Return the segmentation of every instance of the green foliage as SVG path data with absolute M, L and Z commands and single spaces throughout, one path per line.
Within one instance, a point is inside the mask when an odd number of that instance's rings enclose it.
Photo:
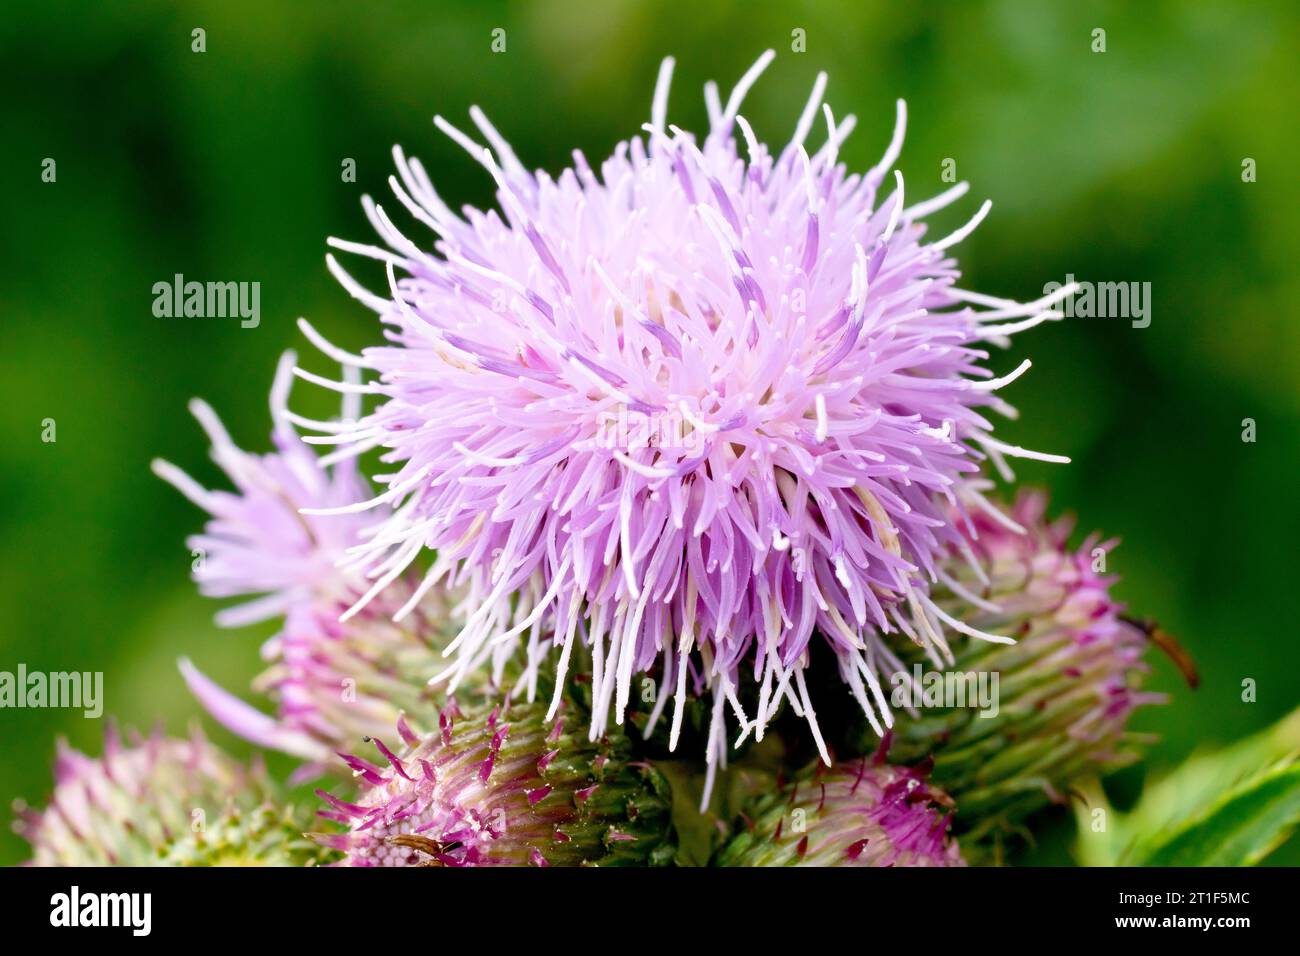
M 1271 729 L 1221 750 L 1195 755 L 1145 791 L 1137 805 L 1126 814 L 1109 807 L 1098 787 L 1087 788 L 1086 803 L 1078 806 L 1076 813 L 1080 830 L 1076 847 L 1080 862 L 1090 865 L 1196 866 L 1248 866 L 1258 864 L 1289 837 L 1300 823 L 1300 713 L 1300 709 Z M 1105 819 L 1105 830 L 1095 829 L 1097 819 Z M 1095 815 L 1100 808 L 1105 818 Z
M 1147 855 L 1132 860 L 1148 866 L 1247 866 L 1257 864 L 1287 838 L 1300 820 L 1300 766 L 1291 764 L 1259 775 L 1247 781 L 1227 795 L 1204 815 L 1188 823 L 1164 843 L 1151 848 Z

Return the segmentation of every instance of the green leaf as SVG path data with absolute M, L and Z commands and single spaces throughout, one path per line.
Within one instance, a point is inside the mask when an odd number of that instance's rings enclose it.
M 1144 858 L 1129 861 L 1138 865 L 1157 866 L 1253 866 L 1288 838 L 1300 821 L 1300 764 L 1293 763 L 1256 776 L 1230 793 L 1202 816 L 1187 823 L 1167 841 L 1151 848 Z
M 1075 853 L 1082 865 L 1254 865 L 1288 838 L 1300 823 L 1300 713 L 1298 709 L 1269 729 L 1216 751 L 1197 754 L 1147 788 L 1132 811 L 1124 814 L 1109 807 L 1098 784 L 1079 786 L 1085 802 L 1075 807 L 1078 830 Z

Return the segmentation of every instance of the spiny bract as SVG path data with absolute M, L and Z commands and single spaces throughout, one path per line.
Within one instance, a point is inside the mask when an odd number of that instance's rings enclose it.
M 924 775 L 912 769 L 887 765 L 865 758 L 825 768 L 820 764 L 782 789 L 757 798 L 742 818 L 738 833 L 719 853 L 717 863 L 722 866 L 964 866 L 956 842 L 949 835 L 950 817 L 939 808 L 952 805 L 946 795 L 927 784 Z
M 318 791 L 332 808 L 321 815 L 349 826 L 347 834 L 312 834 L 322 845 L 345 852 L 350 866 L 661 865 L 673 860 L 671 801 L 667 782 L 650 764 L 630 762 L 628 740 L 618 731 L 592 743 L 571 713 L 547 721 L 541 704 L 523 704 L 462 712 L 453 700 L 441 713 L 438 729 L 422 737 L 400 719 L 397 731 L 405 746 L 400 756 L 376 738 L 374 743 L 388 766 L 380 766 L 353 755 L 344 759 L 366 786 L 355 803 Z

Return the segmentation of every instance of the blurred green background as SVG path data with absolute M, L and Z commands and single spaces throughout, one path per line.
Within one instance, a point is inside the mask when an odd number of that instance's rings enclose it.
M 996 359 L 1000 371 L 1031 355 L 1035 369 L 1005 393 L 1024 415 L 998 432 L 1008 440 L 1074 457 L 1072 466 L 1023 467 L 1020 478 L 1049 486 L 1055 507 L 1124 540 L 1111 562 L 1122 598 L 1178 635 L 1200 665 L 1204 684 L 1193 694 L 1164 659 L 1155 659 L 1155 685 L 1174 694 L 1172 705 L 1142 712 L 1137 725 L 1161 735 L 1147 762 L 1113 782 L 1119 797 L 1198 746 L 1233 739 L 1274 720 L 1300 701 L 1297 469 L 1300 433 L 1299 178 L 1295 175 L 1300 12 L 1293 3 L 814 2 L 387 3 L 147 2 L 98 5 L 55 1 L 6 5 L 0 20 L 0 54 L 11 76 L 3 91 L 0 400 L 0 670 L 103 670 L 107 710 L 128 723 L 182 730 L 197 713 L 174 668 L 183 653 L 227 686 L 242 687 L 259 668 L 258 646 L 271 630 L 220 632 L 191 586 L 184 536 L 200 526 L 199 512 L 148 472 L 149 459 L 162 454 L 210 484 L 219 480 L 185 400 L 207 397 L 244 447 L 263 448 L 268 428 L 266 392 L 279 351 L 298 347 L 310 368 L 328 369 L 293 327 L 302 314 L 345 348 L 376 341 L 374 318 L 336 286 L 322 263 L 326 235 L 371 241 L 359 197 L 385 194 L 393 142 L 422 158 L 450 204 L 491 202 L 489 177 L 429 122 L 435 111 L 468 128 L 467 107 L 481 105 L 528 165 L 558 172 L 576 146 L 595 161 L 646 121 L 659 58 L 678 57 L 670 119 L 697 130 L 704 124 L 702 82 L 715 77 L 725 91 L 765 47 L 780 54 L 743 109 L 762 139 L 786 142 L 818 70 L 830 72 L 829 103 L 861 121 L 840 156 L 857 170 L 874 163 L 889 138 L 895 97 L 907 98 L 912 119 L 901 164 L 911 199 L 939 192 L 941 163 L 951 157 L 973 194 L 937 219 L 942 234 L 991 197 L 993 214 L 958 251 L 970 289 L 1030 299 L 1069 272 L 1082 280 L 1151 282 L 1152 325 L 1138 330 L 1122 319 L 1079 319 L 1037 328 Z M 56 735 L 97 753 L 103 725 L 67 711 L 0 710 L 0 798 L 45 799 Z M 151 286 L 179 272 L 190 278 L 261 282 L 262 323 L 153 317 Z M 1063 815 L 1030 859 L 1061 863 L 1068 829 Z M 309 416 L 331 410 L 319 389 L 300 387 L 294 405 Z M 22 860 L 25 845 L 5 829 L 0 863 Z M 57 443 L 41 442 L 44 418 L 57 420 Z M 44 158 L 57 160 L 57 182 L 41 182 Z M 1258 441 L 1242 442 L 1242 419 L 1257 421 Z M 506 30 L 506 52 L 490 51 L 492 29 Z M 193 28 L 206 30 L 206 53 L 191 52 Z M 1106 53 L 1091 52 L 1093 29 L 1106 29 Z M 1241 181 L 1246 157 L 1257 161 L 1258 182 Z M 357 182 L 342 182 L 341 163 L 355 158 Z M 806 53 L 791 52 L 794 29 L 806 30 Z M 1246 678 L 1258 682 L 1257 702 L 1241 701 Z

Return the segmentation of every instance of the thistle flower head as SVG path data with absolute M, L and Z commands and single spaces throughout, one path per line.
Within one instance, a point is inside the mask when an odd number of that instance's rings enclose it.
M 365 614 L 342 625 L 338 616 L 370 587 L 362 571 L 347 565 L 348 550 L 357 546 L 372 518 L 360 508 L 371 495 L 352 458 L 337 462 L 316 455 L 292 427 L 296 417 L 286 407 L 294 357 L 286 353 L 280 364 L 271 395 L 274 453 L 258 456 L 239 450 L 208 405 L 196 399 L 190 406 L 212 440 L 212 456 L 229 476 L 237 491 L 206 490 L 173 465 L 156 460 L 153 470 L 212 515 L 204 532 L 187 540 L 195 556 L 194 576 L 203 594 L 220 598 L 257 595 L 253 601 L 219 611 L 218 624 L 236 626 L 283 617 L 283 627 L 263 649 L 272 666 L 254 685 L 279 703 L 278 719 L 273 720 L 217 686 L 185 660 L 180 667 L 192 691 L 224 726 L 256 743 L 309 759 L 311 769 L 330 759 L 331 748 L 389 728 L 403 708 L 413 708 L 429 695 L 424 682 L 438 659 L 434 647 L 443 621 L 439 595 L 434 595 L 400 626 L 391 620 L 403 584 L 398 583 Z M 354 417 L 357 410 L 344 407 L 344 417 Z
M 717 862 L 723 866 L 964 866 L 957 844 L 949 835 L 949 816 L 939 808 L 952 805 L 945 795 L 931 787 L 919 771 L 861 759 L 827 767 L 820 766 L 777 792 L 764 795 L 749 807 L 735 836 L 720 851 Z
M 315 512 L 348 505 L 370 498 L 368 483 L 360 476 L 352 458 L 332 466 L 320 459 L 296 432 L 286 405 L 295 356 L 290 352 L 281 358 L 271 395 L 273 453 L 258 456 L 239 449 L 209 405 L 195 398 L 189 407 L 212 441 L 212 457 L 234 484 L 236 491 L 207 490 L 170 463 L 156 459 L 153 470 L 212 516 L 203 534 L 192 535 L 186 543 L 196 555 L 193 575 L 203 594 L 216 598 L 257 596 L 255 600 L 218 611 L 217 621 L 224 626 L 241 626 L 285 615 L 304 606 L 349 605 L 362 590 L 363 576 L 340 567 L 366 525 L 374 522 L 365 515 L 347 514 L 323 516 Z
M 216 855 L 216 847 L 225 847 L 225 857 L 270 865 L 290 859 L 293 841 L 245 842 L 236 848 L 234 822 L 266 812 L 258 809 L 273 796 L 260 765 L 245 767 L 212 746 L 197 731 L 188 739 L 167 738 L 159 731 L 146 738 L 131 732 L 125 744 L 110 724 L 102 758 L 91 758 L 60 742 L 55 765 L 55 788 L 47 807 L 38 811 L 19 804 L 16 830 L 33 846 L 32 864 L 39 866 L 175 865 L 201 862 Z
M 786 697 L 817 727 L 801 674 L 815 629 L 834 647 L 846 679 L 868 710 L 878 705 L 863 688 L 874 678 L 873 633 L 905 627 L 924 641 L 939 639 L 925 583 L 957 534 L 948 509 L 984 501 L 967 480 L 985 458 L 1027 453 L 992 439 L 986 410 L 1007 411 L 994 392 L 1029 366 L 999 380 L 985 367 L 985 345 L 1051 317 L 1054 297 L 1024 305 L 962 291 L 950 250 L 984 218 L 988 204 L 956 232 L 932 240 L 922 220 L 965 193 L 965 183 L 910 207 L 894 164 L 902 145 L 905 109 L 881 162 L 860 176 L 838 162 L 839 147 L 855 123 L 822 107 L 823 75 L 786 146 L 770 151 L 738 112 L 746 92 L 773 56 L 769 51 L 741 80 L 724 105 L 709 85 L 710 127 L 701 140 L 666 122 L 670 59 L 661 71 L 648 126 L 594 170 L 580 152 L 558 177 L 528 172 L 476 107 L 471 113 L 490 150 L 438 117 L 436 124 L 482 163 L 496 182 L 501 211 L 451 213 L 418 163 L 395 150 L 399 176 L 389 180 L 398 202 L 436 236 L 432 254 L 402 235 L 383 209 L 367 199 L 366 210 L 388 249 L 332 240 L 332 246 L 384 262 L 389 286 L 384 296 L 364 290 L 329 256 L 330 269 L 384 322 L 387 344 L 350 356 L 303 328 L 332 358 L 373 374 L 367 383 L 328 383 L 346 393 L 377 395 L 379 405 L 355 425 L 327 429 L 346 451 L 380 447 L 391 464 L 383 526 L 366 544 L 377 591 L 426 549 L 438 558 L 399 616 L 442 579 L 467 586 L 469 613 L 445 677 L 453 686 L 495 651 L 527 642 L 530 663 L 549 648 L 565 662 L 575 641 L 585 641 L 597 659 L 593 732 L 624 718 L 633 674 L 662 663 L 662 678 L 675 692 L 675 721 L 687 691 L 711 689 L 718 703 L 710 760 L 721 758 L 727 707 L 758 735 Z M 757 711 L 740 712 L 733 691 L 744 666 L 764 687 Z M 827 131 L 821 147 L 808 147 L 820 109 Z
M 1068 546 L 1072 520 L 1047 521 L 1045 495 L 1023 492 L 1008 512 L 1024 533 L 991 520 L 976 519 L 968 543 L 978 560 L 974 565 L 956 557 L 949 565 L 948 585 L 934 598 L 953 615 L 976 626 L 1015 636 L 1014 646 L 968 641 L 956 646 L 953 659 L 933 662 L 941 673 L 997 675 L 997 695 L 993 708 L 926 706 L 899 713 L 890 756 L 907 762 L 928 754 L 934 761 L 933 778 L 957 799 L 965 820 L 977 820 L 988 832 L 1052 800 L 1062 802 L 1072 780 L 1082 774 L 1110 770 L 1130 762 L 1138 754 L 1126 723 L 1140 705 L 1163 702 L 1163 695 L 1143 691 L 1140 686 L 1149 666 L 1141 659 L 1152 642 L 1149 630 L 1123 616 L 1123 606 L 1110 594 L 1117 577 L 1106 573 L 1105 563 L 1115 543 L 1090 535 L 1077 549 Z M 925 705 L 925 687 L 915 687 L 911 699 Z
M 319 791 L 332 809 L 321 814 L 349 826 L 346 834 L 312 834 L 322 845 L 347 852 L 347 866 L 639 865 L 668 863 L 672 858 L 670 797 L 665 779 L 649 764 L 628 762 L 628 739 L 617 733 L 591 743 L 570 713 L 548 721 L 540 704 L 528 704 L 464 713 L 452 702 L 442 712 L 437 731 L 422 737 L 401 720 L 397 731 L 404 745 L 400 756 L 376 738 L 382 765 L 351 755 L 344 759 L 367 786 L 355 804 Z

